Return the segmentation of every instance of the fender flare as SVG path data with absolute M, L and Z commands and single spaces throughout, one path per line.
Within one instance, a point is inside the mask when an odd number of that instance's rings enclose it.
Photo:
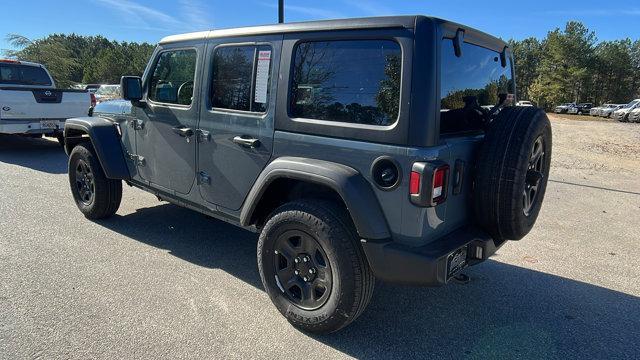
M 130 175 L 123 152 L 119 134 L 113 121 L 99 117 L 79 117 L 65 120 L 64 134 L 65 138 L 65 151 L 70 154 L 76 142 L 72 141 L 78 138 L 78 134 L 87 134 L 92 144 L 106 177 L 110 179 L 119 179 L 126 180 L 130 179 Z
M 387 239 L 391 237 L 387 223 L 376 196 L 369 182 L 356 170 L 345 165 L 327 161 L 295 157 L 279 157 L 266 166 L 254 184 L 246 199 L 240 215 L 240 223 L 244 226 L 252 226 L 252 217 L 264 193 L 275 180 L 282 178 L 293 179 L 326 186 L 333 190 L 341 197 L 349 212 L 358 233 L 363 239 Z

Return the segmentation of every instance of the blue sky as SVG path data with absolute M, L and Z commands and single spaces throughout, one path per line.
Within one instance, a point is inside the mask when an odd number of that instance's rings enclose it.
M 277 21 L 276 0 L 175 0 L 171 1 L 151 0 L 23 0 L 19 1 L 3 1 L 0 25 L 0 49 L 10 48 L 5 36 L 10 33 L 18 33 L 34 39 L 53 33 L 76 33 L 86 35 L 102 35 L 108 38 L 123 41 L 144 41 L 155 43 L 165 35 L 209 29 L 273 23 Z M 640 39 L 640 0 L 610 0 L 606 1 L 586 0 L 571 0 L 503 1 L 487 1 L 355 0 L 285 0 L 286 10 L 286 21 L 299 21 L 319 19 L 400 14 L 422 14 L 436 16 L 466 24 L 506 39 L 513 38 L 520 39 L 531 36 L 544 37 L 548 30 L 563 26 L 569 20 L 580 20 L 597 33 L 599 40 L 608 40 L 626 37 Z

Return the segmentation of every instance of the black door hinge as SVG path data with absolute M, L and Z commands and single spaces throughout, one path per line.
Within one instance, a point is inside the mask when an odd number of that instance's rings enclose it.
M 130 120 L 129 121 L 129 125 L 135 130 L 140 130 L 144 128 L 144 122 L 141 120 L 136 119 L 132 119 Z
M 202 184 L 210 185 L 211 183 L 211 177 L 206 173 L 202 171 L 198 173 L 198 185 L 204 185 Z
M 136 165 L 140 166 L 144 166 L 145 165 L 145 161 L 144 157 L 134 154 L 127 152 L 126 155 L 129 160 L 133 161 Z
M 201 143 L 211 141 L 211 136 L 209 131 L 198 129 L 197 131 L 196 129 L 197 135 L 197 139 L 198 143 Z

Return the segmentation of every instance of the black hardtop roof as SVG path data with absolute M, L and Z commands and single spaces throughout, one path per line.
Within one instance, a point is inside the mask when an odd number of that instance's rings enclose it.
M 391 16 L 356 18 L 299 22 L 234 28 L 222 29 L 175 35 L 169 36 L 164 38 L 159 42 L 162 44 L 192 40 L 229 37 L 272 34 L 313 31 L 336 30 L 362 29 L 383 28 L 404 28 L 411 29 L 415 28 L 417 23 L 423 21 L 448 29 L 456 29 L 461 28 L 465 30 L 465 34 L 472 34 L 489 42 L 502 46 L 507 46 L 503 40 L 483 32 L 464 25 L 438 18 L 420 15 L 403 15 L 401 16 Z

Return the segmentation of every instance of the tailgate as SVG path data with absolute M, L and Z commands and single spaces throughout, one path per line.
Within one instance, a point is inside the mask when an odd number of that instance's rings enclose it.
M 90 107 L 91 101 L 90 95 L 84 91 L 50 89 L 0 88 L 0 119 L 6 120 L 59 119 L 63 119 L 86 116 Z

